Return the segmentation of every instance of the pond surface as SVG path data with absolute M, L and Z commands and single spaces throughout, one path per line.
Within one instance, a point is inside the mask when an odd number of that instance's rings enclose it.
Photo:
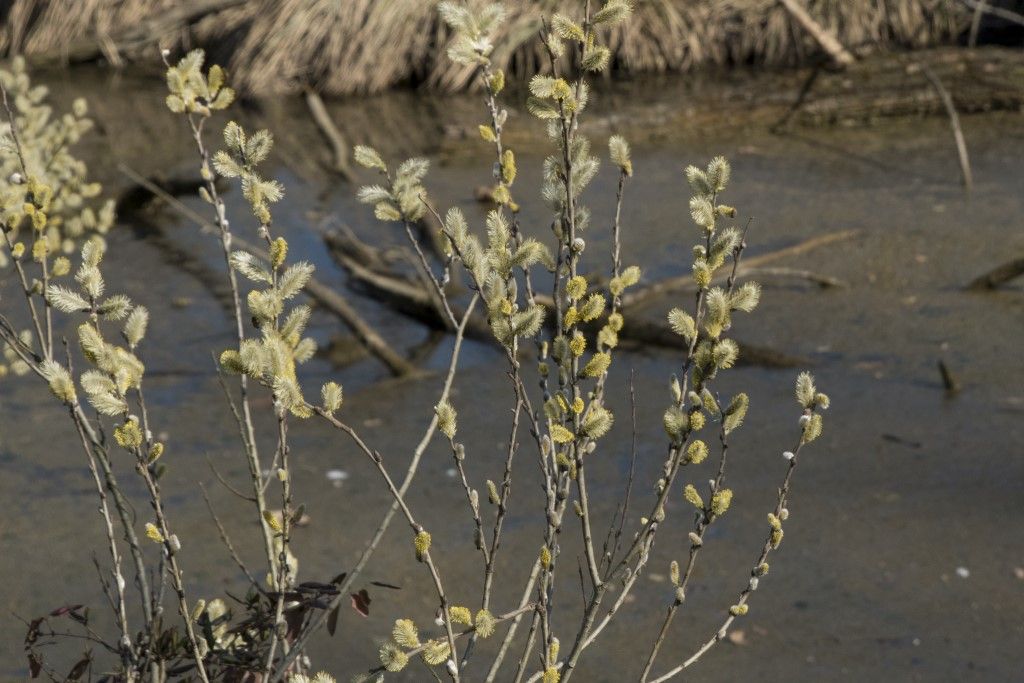
M 748 239 L 752 256 L 828 232 L 857 230 L 850 239 L 773 264 L 837 277 L 847 286 L 825 290 L 800 280 L 765 277 L 761 307 L 735 324 L 738 339 L 804 356 L 833 403 L 824 432 L 797 472 L 784 542 L 735 634 L 689 671 L 688 680 L 1014 681 L 1022 676 L 1020 600 L 1024 591 L 1024 293 L 1021 282 L 987 294 L 965 293 L 961 286 L 998 263 L 1024 253 L 1024 118 L 1010 114 L 967 117 L 963 122 L 977 183 L 969 196 L 961 189 L 949 127 L 943 119 L 897 121 L 866 129 L 802 129 L 771 136 L 763 124 L 744 124 L 726 102 L 721 126 L 687 127 L 674 122 L 705 91 L 655 83 L 625 85 L 595 97 L 594 148 L 601 151 L 611 129 L 633 140 L 636 175 L 628 185 L 623 216 L 625 262 L 643 265 L 646 283 L 684 270 L 695 238 L 681 168 L 724 153 L 735 169 L 726 201 L 754 219 Z M 166 436 L 168 513 L 185 542 L 182 561 L 193 598 L 245 592 L 245 581 L 221 546 L 196 482 L 203 482 L 242 556 L 257 567 L 260 554 L 250 508 L 218 485 L 205 460 L 241 488 L 247 472 L 210 358 L 234 342 L 217 278 L 223 266 L 216 241 L 164 209 L 148 228 L 121 225 L 111 234 L 107 282 L 154 312 L 145 349 L 151 419 Z M 44 388 L 26 378 L 5 378 L 0 386 L 0 497 L 7 511 L 0 526 L 0 679 L 24 677 L 21 621 L 68 602 L 91 605 L 100 625 L 106 617 L 90 554 L 104 555 L 92 484 L 70 425 Z M 737 494 L 730 513 L 712 527 L 683 615 L 677 619 L 655 671 L 677 665 L 713 633 L 746 581 L 786 464 L 780 456 L 797 435 L 792 369 L 740 367 L 718 382 L 722 396 L 744 389 L 751 397 L 750 417 L 731 443 L 728 483 Z M 471 191 L 489 179 L 491 158 L 472 132 L 482 112 L 477 97 L 440 98 L 401 93 L 330 105 L 349 140 L 374 144 L 391 159 L 423 153 L 434 163 L 426 184 L 439 206 L 460 205 L 480 228 L 483 214 Z M 280 142 L 268 170 L 288 188 L 275 216 L 296 257 L 315 263 L 320 280 L 345 290 L 346 282 L 313 227 L 332 217 L 372 244 L 402 244 L 403 236 L 354 200 L 354 189 L 317 166 L 329 152 L 299 101 L 244 103 L 240 115 L 246 125 L 271 127 Z M 320 425 L 303 424 L 292 429 L 296 499 L 305 504 L 311 523 L 295 533 L 301 579 L 324 581 L 352 565 L 390 501 L 364 456 Z M 187 175 L 197 161 L 182 124 L 163 109 L 159 82 L 78 71 L 49 78 L 57 102 L 87 94 L 102 125 L 82 153 L 112 193 L 128 185 L 112 161 L 125 162 L 143 174 Z M 637 396 L 638 471 L 632 524 L 647 507 L 664 449 L 661 416 L 680 354 L 652 350 L 619 353 L 610 380 L 610 406 L 620 418 L 588 474 L 599 529 L 611 520 L 630 463 L 629 378 Z M 316 664 L 343 679 L 376 663 L 376 650 L 398 616 L 430 625 L 434 599 L 402 524 L 396 522 L 365 573 L 367 579 L 403 586 L 400 592 L 375 589 L 369 619 L 345 609 L 335 638 L 320 636 L 310 650 Z M 400 472 L 429 418 L 442 378 L 395 382 L 370 358 L 339 368 L 319 356 L 301 369 L 308 394 L 329 378 L 345 384 L 345 417 Z M 579 681 L 634 680 L 671 598 L 667 565 L 687 554 L 685 503 L 676 495 L 668 512 L 680 523 L 663 531 L 633 598 L 582 662 Z M 476 603 L 482 574 L 449 450 L 438 441 L 428 451 L 408 503 L 434 535 L 441 570 L 458 603 Z M 500 478 L 509 426 L 509 389 L 495 348 L 468 341 L 454 395 L 472 483 Z M 541 541 L 537 469 L 527 454 L 519 466 L 503 547 L 505 571 L 496 585 L 495 612 L 513 608 Z M 546 209 L 528 191 L 537 186 L 545 141 L 524 112 L 511 115 L 526 233 L 548 238 Z M 587 238 L 588 267 L 604 269 L 616 175 L 604 167 L 584 198 L 598 219 Z M 406 352 L 428 340 L 425 329 L 352 292 L 349 298 L 386 339 Z M 557 616 L 568 631 L 581 613 L 573 528 L 566 532 Z M 344 331 L 336 319 L 319 311 L 310 328 L 322 347 Z M 229 210 L 239 235 L 252 228 L 238 192 L 228 192 Z M 936 364 L 943 357 L 963 387 L 954 397 L 945 394 Z M 446 366 L 450 339 L 429 350 L 424 365 L 439 372 Z M 270 401 L 257 396 L 266 453 L 273 437 Z M 681 293 L 650 305 L 651 317 L 691 300 Z M 5 309 L 19 303 L 9 274 L 0 281 Z M 430 680 L 421 666 L 394 680 Z M 125 461 L 121 479 L 142 499 Z M 712 476 L 711 460 L 689 478 Z

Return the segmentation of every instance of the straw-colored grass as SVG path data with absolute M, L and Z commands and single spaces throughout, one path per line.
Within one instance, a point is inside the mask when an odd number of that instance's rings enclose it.
M 446 30 L 437 17 L 435 0 L 253 0 L 205 19 L 171 36 L 154 37 L 180 45 L 203 45 L 231 67 L 234 84 L 251 93 L 292 91 L 309 86 L 331 95 L 374 92 L 402 84 L 422 84 L 445 91 L 467 88 L 472 73 L 445 58 Z M 630 73 L 692 70 L 700 67 L 739 64 L 796 65 L 815 57 L 818 49 L 775 0 L 637 0 L 635 18 L 608 36 L 616 69 Z M 950 42 L 964 29 L 971 16 L 961 3 L 951 0 L 805 0 L 811 14 L 851 49 L 915 48 Z M 75 38 L 92 35 L 116 37 L 119 28 L 181 0 L 15 0 L 8 8 L 0 36 L 0 51 L 22 51 L 30 55 L 52 53 Z M 579 14 L 581 0 L 505 0 L 509 11 L 493 60 L 511 74 L 535 73 L 543 64 L 540 40 L 541 17 L 557 11 Z

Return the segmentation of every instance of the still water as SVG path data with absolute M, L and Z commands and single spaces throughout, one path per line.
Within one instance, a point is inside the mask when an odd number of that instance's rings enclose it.
M 681 168 L 722 153 L 733 161 L 733 183 L 724 200 L 754 219 L 748 240 L 752 256 L 828 232 L 856 229 L 854 238 L 777 263 L 838 278 L 847 286 L 825 290 L 799 280 L 765 277 L 761 307 L 735 324 L 738 339 L 807 357 L 822 389 L 833 397 L 824 434 L 797 471 L 784 542 L 735 636 L 692 669 L 688 680 L 1014 681 L 1024 676 L 1024 628 L 1017 608 L 1024 589 L 1024 289 L 1020 282 L 986 295 L 961 292 L 964 282 L 1024 251 L 1024 122 L 1018 113 L 964 118 L 977 186 L 969 196 L 960 188 L 954 151 L 945 120 L 901 120 L 865 129 L 800 129 L 774 136 L 757 116 L 704 116 L 698 126 L 686 112 L 707 90 L 635 82 L 597 94 L 590 133 L 599 152 L 611 131 L 632 140 L 636 173 L 626 190 L 623 260 L 643 266 L 646 283 L 684 271 L 694 234 Z M 193 598 L 244 592 L 245 583 L 221 545 L 195 482 L 203 482 L 241 554 L 256 567 L 260 553 L 249 508 L 217 483 L 205 460 L 241 487 L 247 473 L 210 357 L 232 344 L 232 326 L 224 306 L 219 245 L 166 208 L 111 233 L 107 283 L 153 311 L 145 354 L 151 419 L 166 436 L 168 513 L 185 541 L 182 561 Z M 106 617 L 90 554 L 104 555 L 92 484 L 70 426 L 43 387 L 25 377 L 0 383 L 0 493 L 6 512 L 0 526 L 0 679 L 25 676 L 21 646 L 25 620 L 67 602 L 92 605 L 100 625 Z M 744 389 L 752 399 L 747 425 L 731 440 L 729 484 L 737 494 L 729 514 L 712 527 L 682 618 L 678 618 L 655 671 L 676 665 L 712 634 L 748 578 L 785 465 L 780 455 L 796 435 L 795 370 L 742 367 L 725 374 L 719 385 L 724 396 Z M 482 111 L 477 97 L 438 98 L 401 93 L 330 105 L 348 140 L 373 144 L 391 159 L 425 154 L 434 164 L 425 184 L 439 206 L 460 205 L 481 229 L 483 212 L 472 189 L 487 182 L 492 158 L 474 133 Z M 317 165 L 330 155 L 300 101 L 243 103 L 238 113 L 247 127 L 268 126 L 279 142 L 267 172 L 286 185 L 287 196 L 274 214 L 296 257 L 315 263 L 319 279 L 346 291 L 346 281 L 313 228 L 328 219 L 346 224 L 368 243 L 400 245 L 405 237 L 354 200 L 354 188 Z M 390 501 L 371 466 L 349 444 L 316 424 L 293 428 L 294 489 L 311 519 L 295 536 L 301 579 L 324 581 L 350 567 Z M 182 124 L 163 109 L 159 80 L 75 72 L 48 78 L 58 103 L 86 94 L 101 125 L 81 153 L 113 194 L 127 187 L 118 160 L 144 174 L 187 175 L 197 162 Z M 638 497 L 650 496 L 664 450 L 660 421 L 678 352 L 620 352 L 612 372 L 610 406 L 621 420 L 588 470 L 595 514 L 602 529 L 614 511 L 630 461 L 628 378 L 634 376 L 638 418 Z M 315 663 L 344 679 L 376 663 L 376 650 L 398 616 L 431 623 L 433 596 L 402 525 L 396 522 L 365 574 L 403 590 L 375 590 L 368 619 L 345 609 L 334 639 L 321 635 L 310 648 Z M 370 358 L 337 367 L 322 355 L 302 368 L 308 394 L 329 378 L 345 384 L 345 418 L 400 471 L 429 418 L 442 378 L 395 381 Z M 580 681 L 634 680 L 671 597 L 668 562 L 686 557 L 686 528 L 664 529 L 643 578 L 620 616 L 582 660 Z M 409 503 L 433 535 L 442 571 L 458 602 L 475 603 L 482 574 L 448 448 L 437 442 L 427 452 Z M 500 478 L 510 418 L 508 386 L 495 348 L 468 341 L 454 395 L 472 483 Z M 519 465 L 503 547 L 504 570 L 496 585 L 495 612 L 513 608 L 541 540 L 537 470 L 527 455 Z M 509 142 L 519 151 L 519 190 L 527 234 L 548 237 L 546 208 L 528 190 L 537 187 L 545 148 L 541 129 L 513 110 Z M 604 268 L 616 176 L 605 167 L 583 198 L 598 219 L 587 237 L 591 268 Z M 351 291 L 350 299 L 385 338 L 406 352 L 428 341 L 427 330 Z M 558 618 L 574 625 L 581 609 L 577 578 L 567 568 L 558 590 Z M 345 332 L 338 321 L 321 311 L 310 328 L 322 348 Z M 935 364 L 944 357 L 964 388 L 954 397 L 945 393 Z M 423 365 L 439 373 L 447 363 L 450 339 L 428 348 Z M 239 192 L 228 192 L 229 212 L 240 235 L 250 228 Z M 653 317 L 690 300 L 681 294 L 652 303 L 644 312 Z M 256 398 L 268 449 L 273 435 L 268 399 Z M 3 274 L 0 291 L 6 309 L 18 301 L 11 277 Z M 395 680 L 428 680 L 426 670 L 412 666 Z M 573 529 L 562 551 L 570 567 L 577 552 Z M 130 493 L 143 495 L 123 462 Z M 689 516 L 676 496 L 668 513 Z

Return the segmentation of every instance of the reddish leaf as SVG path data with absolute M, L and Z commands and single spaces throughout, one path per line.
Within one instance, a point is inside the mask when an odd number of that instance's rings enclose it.
M 351 594 L 352 606 L 358 613 L 365 617 L 369 617 L 369 606 L 371 602 L 371 599 L 368 593 L 365 589 L 361 589 L 358 593 Z
M 339 607 L 336 607 L 329 613 L 327 623 L 327 628 L 329 635 L 333 636 L 336 630 L 339 613 Z
M 62 616 L 70 612 L 76 611 L 82 608 L 84 606 L 80 604 L 78 605 L 67 605 L 56 609 L 50 612 L 49 616 L 53 617 L 57 617 Z

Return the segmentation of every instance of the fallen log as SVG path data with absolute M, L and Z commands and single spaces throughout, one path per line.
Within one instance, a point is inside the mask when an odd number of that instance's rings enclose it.
M 821 247 L 851 239 L 859 234 L 859 230 L 844 230 L 816 236 L 785 248 L 753 256 L 744 256 L 737 271 L 737 276 L 742 276 L 775 261 L 802 254 Z M 693 284 L 693 279 L 690 273 L 665 279 L 637 289 L 624 295 L 622 299 L 623 307 L 631 307 L 639 305 L 659 296 L 672 292 L 689 289 Z M 721 274 L 715 281 L 724 281 L 728 274 Z
M 806 280 L 824 289 L 845 287 L 846 283 L 837 278 L 807 270 L 782 267 L 750 267 L 742 271 L 744 275 L 759 277 L 774 277 Z
M 971 281 L 964 289 L 972 291 L 993 290 L 1024 274 L 1024 257 L 1020 257 L 996 267 Z
M 382 273 L 363 266 L 352 254 L 374 249 L 337 231 L 326 231 L 322 236 L 334 259 L 349 275 L 358 289 L 401 314 L 438 331 L 447 330 L 447 322 L 439 312 L 424 287 L 418 285 L 400 273 Z M 629 348 L 661 348 L 684 350 L 681 338 L 671 330 L 666 321 L 650 320 L 624 312 L 625 324 L 618 334 L 623 346 Z M 807 366 L 814 364 L 812 359 L 738 341 L 741 349 L 738 364 L 782 368 Z M 474 314 L 466 324 L 465 337 L 489 343 L 497 343 L 486 319 L 482 314 Z M 536 302 L 550 309 L 553 303 L 546 295 L 536 295 Z M 462 316 L 464 309 L 454 304 L 452 308 L 457 318 Z M 545 317 L 545 325 L 550 329 L 555 322 L 551 315 Z M 597 334 L 597 324 L 588 326 L 587 333 Z M 380 262 L 382 258 L 374 258 L 373 262 Z
M 892 118 L 948 115 L 942 100 L 931 83 L 921 77 L 907 61 L 907 54 L 878 54 L 861 61 L 840 73 L 823 70 L 816 79 L 812 92 L 805 93 L 797 111 L 788 114 L 790 125 L 801 127 L 871 125 L 885 118 Z M 973 50 L 957 49 L 922 50 L 915 53 L 913 59 L 926 62 L 950 93 L 960 116 L 995 111 L 1019 111 L 1024 104 L 1024 88 L 1019 74 L 1024 58 L 1020 52 L 985 47 Z M 791 108 L 796 94 L 780 86 L 778 105 Z
M 310 278 L 305 288 L 305 292 L 324 309 L 338 317 L 367 350 L 387 366 L 393 375 L 400 376 L 419 374 L 417 368 L 391 347 L 359 314 L 343 296 L 314 278 Z M 205 232 L 218 235 L 220 229 L 185 205 L 154 182 L 144 177 L 122 163 L 119 168 L 125 175 L 195 223 Z M 266 261 L 271 261 L 266 250 L 233 233 L 232 240 L 234 244 Z

